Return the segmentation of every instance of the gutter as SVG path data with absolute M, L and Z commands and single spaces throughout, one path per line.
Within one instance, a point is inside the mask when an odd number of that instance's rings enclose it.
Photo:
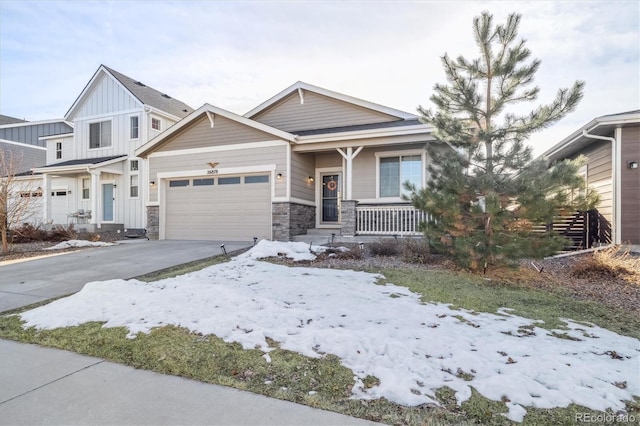
M 613 199 L 612 208 L 612 244 L 621 244 L 621 233 L 619 227 L 621 224 L 621 186 L 620 182 L 621 176 L 620 163 L 621 153 L 620 149 L 621 133 L 621 128 L 617 127 L 615 131 L 616 138 L 589 134 L 587 130 L 582 130 L 582 137 L 599 140 L 603 140 L 611 142 L 611 168 L 612 190 Z M 588 131 L 594 130 L 597 126 L 595 126 Z

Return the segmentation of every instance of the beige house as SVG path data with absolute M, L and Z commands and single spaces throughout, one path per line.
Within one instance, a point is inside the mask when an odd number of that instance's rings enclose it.
M 419 233 L 418 224 L 425 216 L 402 200 L 402 183 L 408 180 L 420 186 L 426 185 L 429 158 L 424 147 L 435 142 L 430 127 L 421 123 L 415 115 L 307 84 L 298 82 L 241 116 L 208 104 L 204 105 L 158 136 L 136 149 L 135 155 L 148 161 L 147 227 L 150 238 L 169 239 L 221 239 L 251 241 L 253 237 L 284 240 L 318 230 L 344 236 L 397 234 L 406 235 Z
M 640 110 L 597 117 L 576 131 L 543 154 L 553 161 L 585 155 L 588 159 L 588 165 L 582 170 L 589 186 L 597 190 L 600 195 L 600 202 L 597 208 L 599 215 L 599 243 L 621 243 L 640 244 Z

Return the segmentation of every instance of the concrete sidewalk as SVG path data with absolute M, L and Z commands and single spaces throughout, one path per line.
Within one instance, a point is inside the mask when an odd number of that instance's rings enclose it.
M 0 339 L 0 425 L 228 425 L 371 425 L 375 423 L 230 388 L 202 383 L 197 381 L 145 371 L 70 352 Z

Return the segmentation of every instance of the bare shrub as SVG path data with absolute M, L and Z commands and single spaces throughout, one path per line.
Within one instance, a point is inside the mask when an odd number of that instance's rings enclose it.
M 399 243 L 394 240 L 386 239 L 370 243 L 367 245 L 371 255 L 376 256 L 397 256 L 400 252 L 400 247 Z
M 39 241 L 44 241 L 47 235 L 47 232 L 39 226 L 35 226 L 29 223 L 25 223 L 20 226 L 13 228 L 9 230 L 10 239 L 12 243 L 25 243 Z
M 414 238 L 408 238 L 403 240 L 400 246 L 400 253 L 402 260 L 408 263 L 425 264 L 431 263 L 433 257 L 427 240 L 423 238 L 418 239 Z
M 622 250 L 617 247 L 612 247 L 595 251 L 592 255 L 586 256 L 573 266 L 571 272 L 572 276 L 580 278 L 589 278 L 604 279 L 621 278 L 635 284 L 640 285 L 640 256 L 635 255 L 628 250 Z
M 363 258 L 364 256 L 363 251 L 358 248 L 354 248 L 347 251 L 342 251 L 335 253 L 335 258 L 339 259 L 350 260 L 359 260 Z
M 66 241 L 76 239 L 78 235 L 72 223 L 67 226 L 59 225 L 54 225 L 52 229 L 48 232 L 46 237 L 46 241 L 57 242 Z

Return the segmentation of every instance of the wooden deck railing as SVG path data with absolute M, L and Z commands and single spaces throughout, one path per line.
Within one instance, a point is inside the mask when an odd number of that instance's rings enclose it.
M 418 210 L 411 206 L 356 206 L 356 233 L 362 235 L 421 235 L 420 223 L 430 220 L 428 216 L 425 212 Z

